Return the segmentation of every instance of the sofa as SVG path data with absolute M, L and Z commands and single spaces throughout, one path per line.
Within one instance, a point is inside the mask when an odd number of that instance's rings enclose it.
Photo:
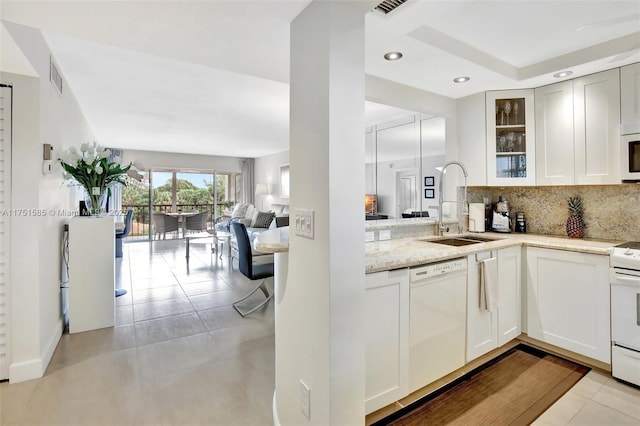
M 237 203 L 230 212 L 227 212 L 228 216 L 222 216 L 223 220 L 216 223 L 215 227 L 216 231 L 231 232 L 229 224 L 233 221 L 242 222 L 245 226 L 255 255 L 260 255 L 253 248 L 253 241 L 257 235 L 267 230 L 282 226 L 288 226 L 289 210 L 289 206 L 284 204 L 272 204 L 269 211 L 263 212 L 259 211 L 254 205 L 247 203 Z M 231 243 L 232 252 L 235 247 L 235 238 L 232 238 Z

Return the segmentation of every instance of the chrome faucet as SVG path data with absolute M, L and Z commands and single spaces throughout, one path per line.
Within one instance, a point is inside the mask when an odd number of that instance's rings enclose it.
M 444 177 L 445 169 L 449 166 L 454 164 L 460 167 L 464 175 L 464 191 L 463 210 L 463 214 L 468 213 L 467 192 L 467 180 L 468 174 L 465 166 L 461 162 L 455 161 L 450 161 L 445 164 L 440 171 L 439 190 L 439 198 L 438 221 L 438 235 L 442 236 L 444 232 L 449 230 L 449 228 L 443 224 L 442 209 L 443 203 L 445 202 L 444 197 Z M 460 201 L 446 201 L 447 202 L 453 202 L 457 203 Z M 461 234 L 461 228 L 459 225 L 458 228 Z

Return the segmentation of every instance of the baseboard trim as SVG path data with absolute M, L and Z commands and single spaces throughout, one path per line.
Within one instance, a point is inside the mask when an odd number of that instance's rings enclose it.
M 278 417 L 277 408 L 276 395 L 276 391 L 274 390 L 272 406 L 272 412 L 273 416 L 274 426 L 280 426 L 280 422 Z
M 53 354 L 62 335 L 63 325 L 62 320 L 59 320 L 57 325 L 54 329 L 41 356 L 41 357 L 19 362 L 12 362 L 9 368 L 9 383 L 16 383 L 39 378 L 43 376 L 52 358 Z
M 611 364 L 606 363 L 559 347 L 530 337 L 523 333 L 517 339 L 531 346 L 537 347 L 554 355 L 559 356 L 572 361 L 610 374 L 611 372 Z

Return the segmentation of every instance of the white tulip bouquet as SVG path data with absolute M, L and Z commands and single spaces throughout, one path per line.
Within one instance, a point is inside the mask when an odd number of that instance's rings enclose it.
M 99 214 L 101 210 L 100 202 L 101 198 L 108 189 L 109 184 L 116 182 L 126 186 L 127 182 L 125 176 L 130 172 L 137 175 L 134 164 L 121 165 L 119 156 L 109 160 L 112 151 L 94 143 L 83 143 L 79 150 L 74 147 L 70 147 L 59 160 L 65 172 L 65 179 L 72 178 L 85 188 L 91 204 L 89 208 L 90 214 L 95 215 Z

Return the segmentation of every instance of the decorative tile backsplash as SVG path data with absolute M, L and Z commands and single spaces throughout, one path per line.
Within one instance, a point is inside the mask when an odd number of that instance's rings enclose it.
M 524 212 L 527 224 L 527 232 L 530 233 L 559 236 L 566 236 L 565 226 L 568 215 L 568 197 L 577 195 L 581 196 L 584 213 L 583 217 L 586 224 L 585 238 L 627 241 L 640 241 L 640 184 L 622 184 L 618 185 L 562 186 L 510 187 L 468 187 L 469 202 L 483 202 L 484 197 L 489 197 L 492 203 L 496 203 L 500 194 L 507 200 L 513 218 L 517 212 Z

